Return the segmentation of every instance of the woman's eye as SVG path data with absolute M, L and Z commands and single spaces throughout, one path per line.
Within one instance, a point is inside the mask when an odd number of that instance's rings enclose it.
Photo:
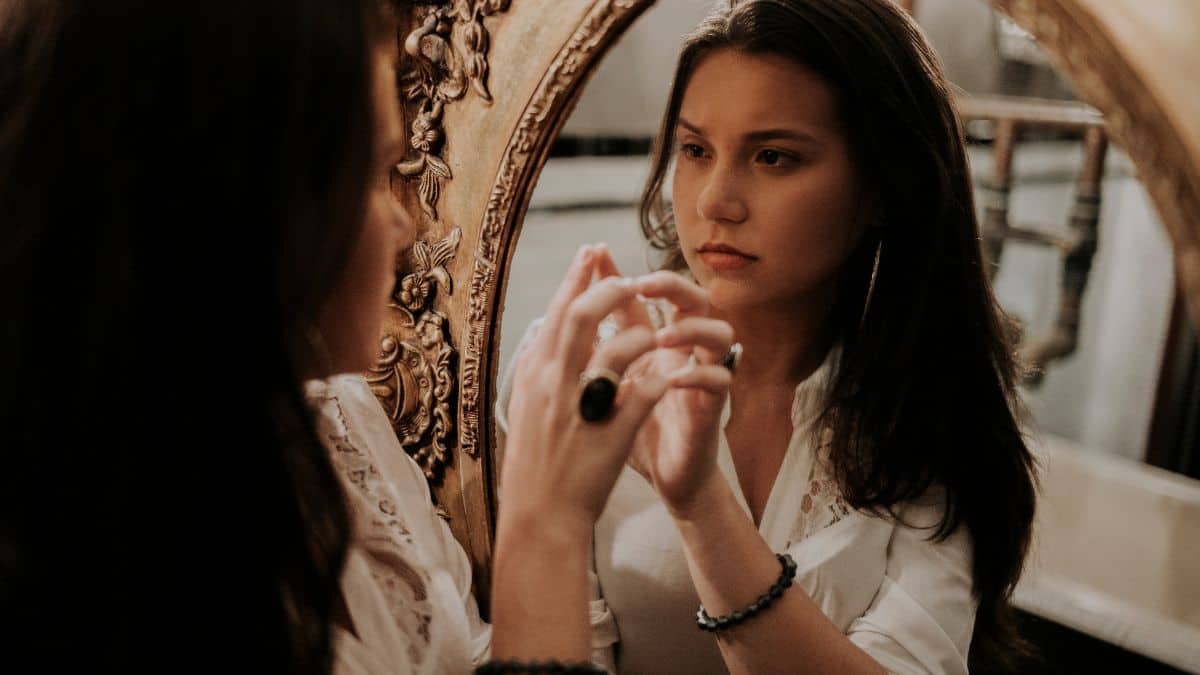
M 704 151 L 702 147 L 698 145 L 689 143 L 686 143 L 681 146 L 681 150 L 683 154 L 691 158 L 696 159 L 702 158 L 704 155 Z
M 769 149 L 764 149 L 759 154 L 759 160 L 763 163 L 769 166 L 778 166 L 786 159 L 783 153 L 777 150 Z

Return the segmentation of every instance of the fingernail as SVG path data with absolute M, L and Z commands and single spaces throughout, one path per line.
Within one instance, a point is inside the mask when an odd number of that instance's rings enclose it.
M 658 330 L 656 334 L 656 338 L 659 343 L 668 344 L 677 339 L 678 331 L 672 326 L 668 326 Z
M 587 253 L 588 249 L 588 245 L 583 245 L 578 248 L 575 256 L 571 264 L 572 267 L 575 267 L 582 263 Z

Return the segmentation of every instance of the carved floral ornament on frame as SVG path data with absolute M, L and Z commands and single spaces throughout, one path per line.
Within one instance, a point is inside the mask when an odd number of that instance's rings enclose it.
M 415 156 L 395 166 L 397 176 L 417 183 L 417 198 L 430 224 L 426 239 L 414 243 L 408 273 L 399 278 L 389 306 L 400 319 L 400 329 L 382 336 L 378 360 L 365 377 L 388 414 L 403 448 L 419 463 L 427 479 L 435 482 L 451 459 L 455 427 L 455 373 L 458 358 L 447 315 L 435 308 L 438 293 L 451 297 L 455 287 L 449 269 L 462 237 L 462 229 L 439 220 L 438 203 L 444 182 L 454 177 L 444 155 L 446 135 L 442 120 L 446 107 L 465 98 L 472 91 L 487 103 L 492 100 L 488 85 L 490 34 L 484 20 L 508 10 L 512 0 L 450 0 L 423 3 L 416 11 L 415 28 L 402 40 L 406 66 L 399 81 L 401 98 L 412 114 L 410 146 Z

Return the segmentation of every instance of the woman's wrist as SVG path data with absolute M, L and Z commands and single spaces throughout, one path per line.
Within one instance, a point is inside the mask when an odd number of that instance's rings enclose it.
M 663 499 L 668 511 L 679 524 L 703 522 L 709 519 L 729 502 L 734 499 L 728 484 L 720 470 L 714 467 L 700 482 L 695 490 L 677 499 Z
M 589 655 L 587 604 L 588 592 L 586 573 L 589 564 L 592 527 L 583 519 L 533 507 L 531 501 L 517 504 L 506 503 L 501 506 L 493 568 L 492 610 L 493 632 L 492 658 L 501 660 L 538 661 L 584 661 Z
M 561 504 L 554 504 L 546 500 L 532 500 L 514 496 L 512 500 L 506 499 L 500 506 L 497 527 L 497 546 L 502 547 L 506 541 L 519 541 L 523 547 L 535 546 L 540 549 L 566 551 L 590 548 L 594 525 L 594 520 L 581 509 L 574 509 Z

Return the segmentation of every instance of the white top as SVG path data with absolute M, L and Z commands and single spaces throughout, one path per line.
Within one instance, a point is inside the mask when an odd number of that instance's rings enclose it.
M 798 565 L 796 581 L 836 626 L 892 673 L 965 673 L 977 604 L 972 593 L 971 544 L 964 527 L 939 544 L 926 540 L 942 517 L 941 503 L 934 497 L 905 505 L 899 512 L 906 524 L 849 510 L 829 480 L 828 462 L 819 458 L 827 445 L 814 448 L 812 424 L 824 400 L 835 349 L 823 365 L 796 389 L 792 410 L 793 434 L 757 530 L 774 551 L 791 553 Z M 727 673 L 714 637 L 694 625 L 698 601 L 675 524 L 647 481 L 629 467 L 622 473 L 595 530 L 592 618 L 594 661 L 625 675 Z M 727 441 L 721 434 L 717 463 L 749 519 L 751 514 L 741 489 Z M 504 433 L 512 374 L 509 369 L 497 401 L 496 420 Z M 722 429 L 730 418 L 728 402 L 723 413 Z M 770 621 L 769 610 L 754 620 Z M 527 346 L 536 322 L 521 344 Z
M 341 582 L 354 633 L 335 627 L 335 671 L 340 674 L 466 674 L 488 657 L 492 629 L 480 620 L 475 600 L 471 594 L 471 569 L 467 557 L 445 522 L 437 515 L 423 472 L 401 447 L 387 416 L 364 380 L 359 375 L 340 375 L 321 381 L 307 382 L 306 395 L 316 413 L 317 433 L 327 448 L 346 491 L 354 525 L 354 541 Z

